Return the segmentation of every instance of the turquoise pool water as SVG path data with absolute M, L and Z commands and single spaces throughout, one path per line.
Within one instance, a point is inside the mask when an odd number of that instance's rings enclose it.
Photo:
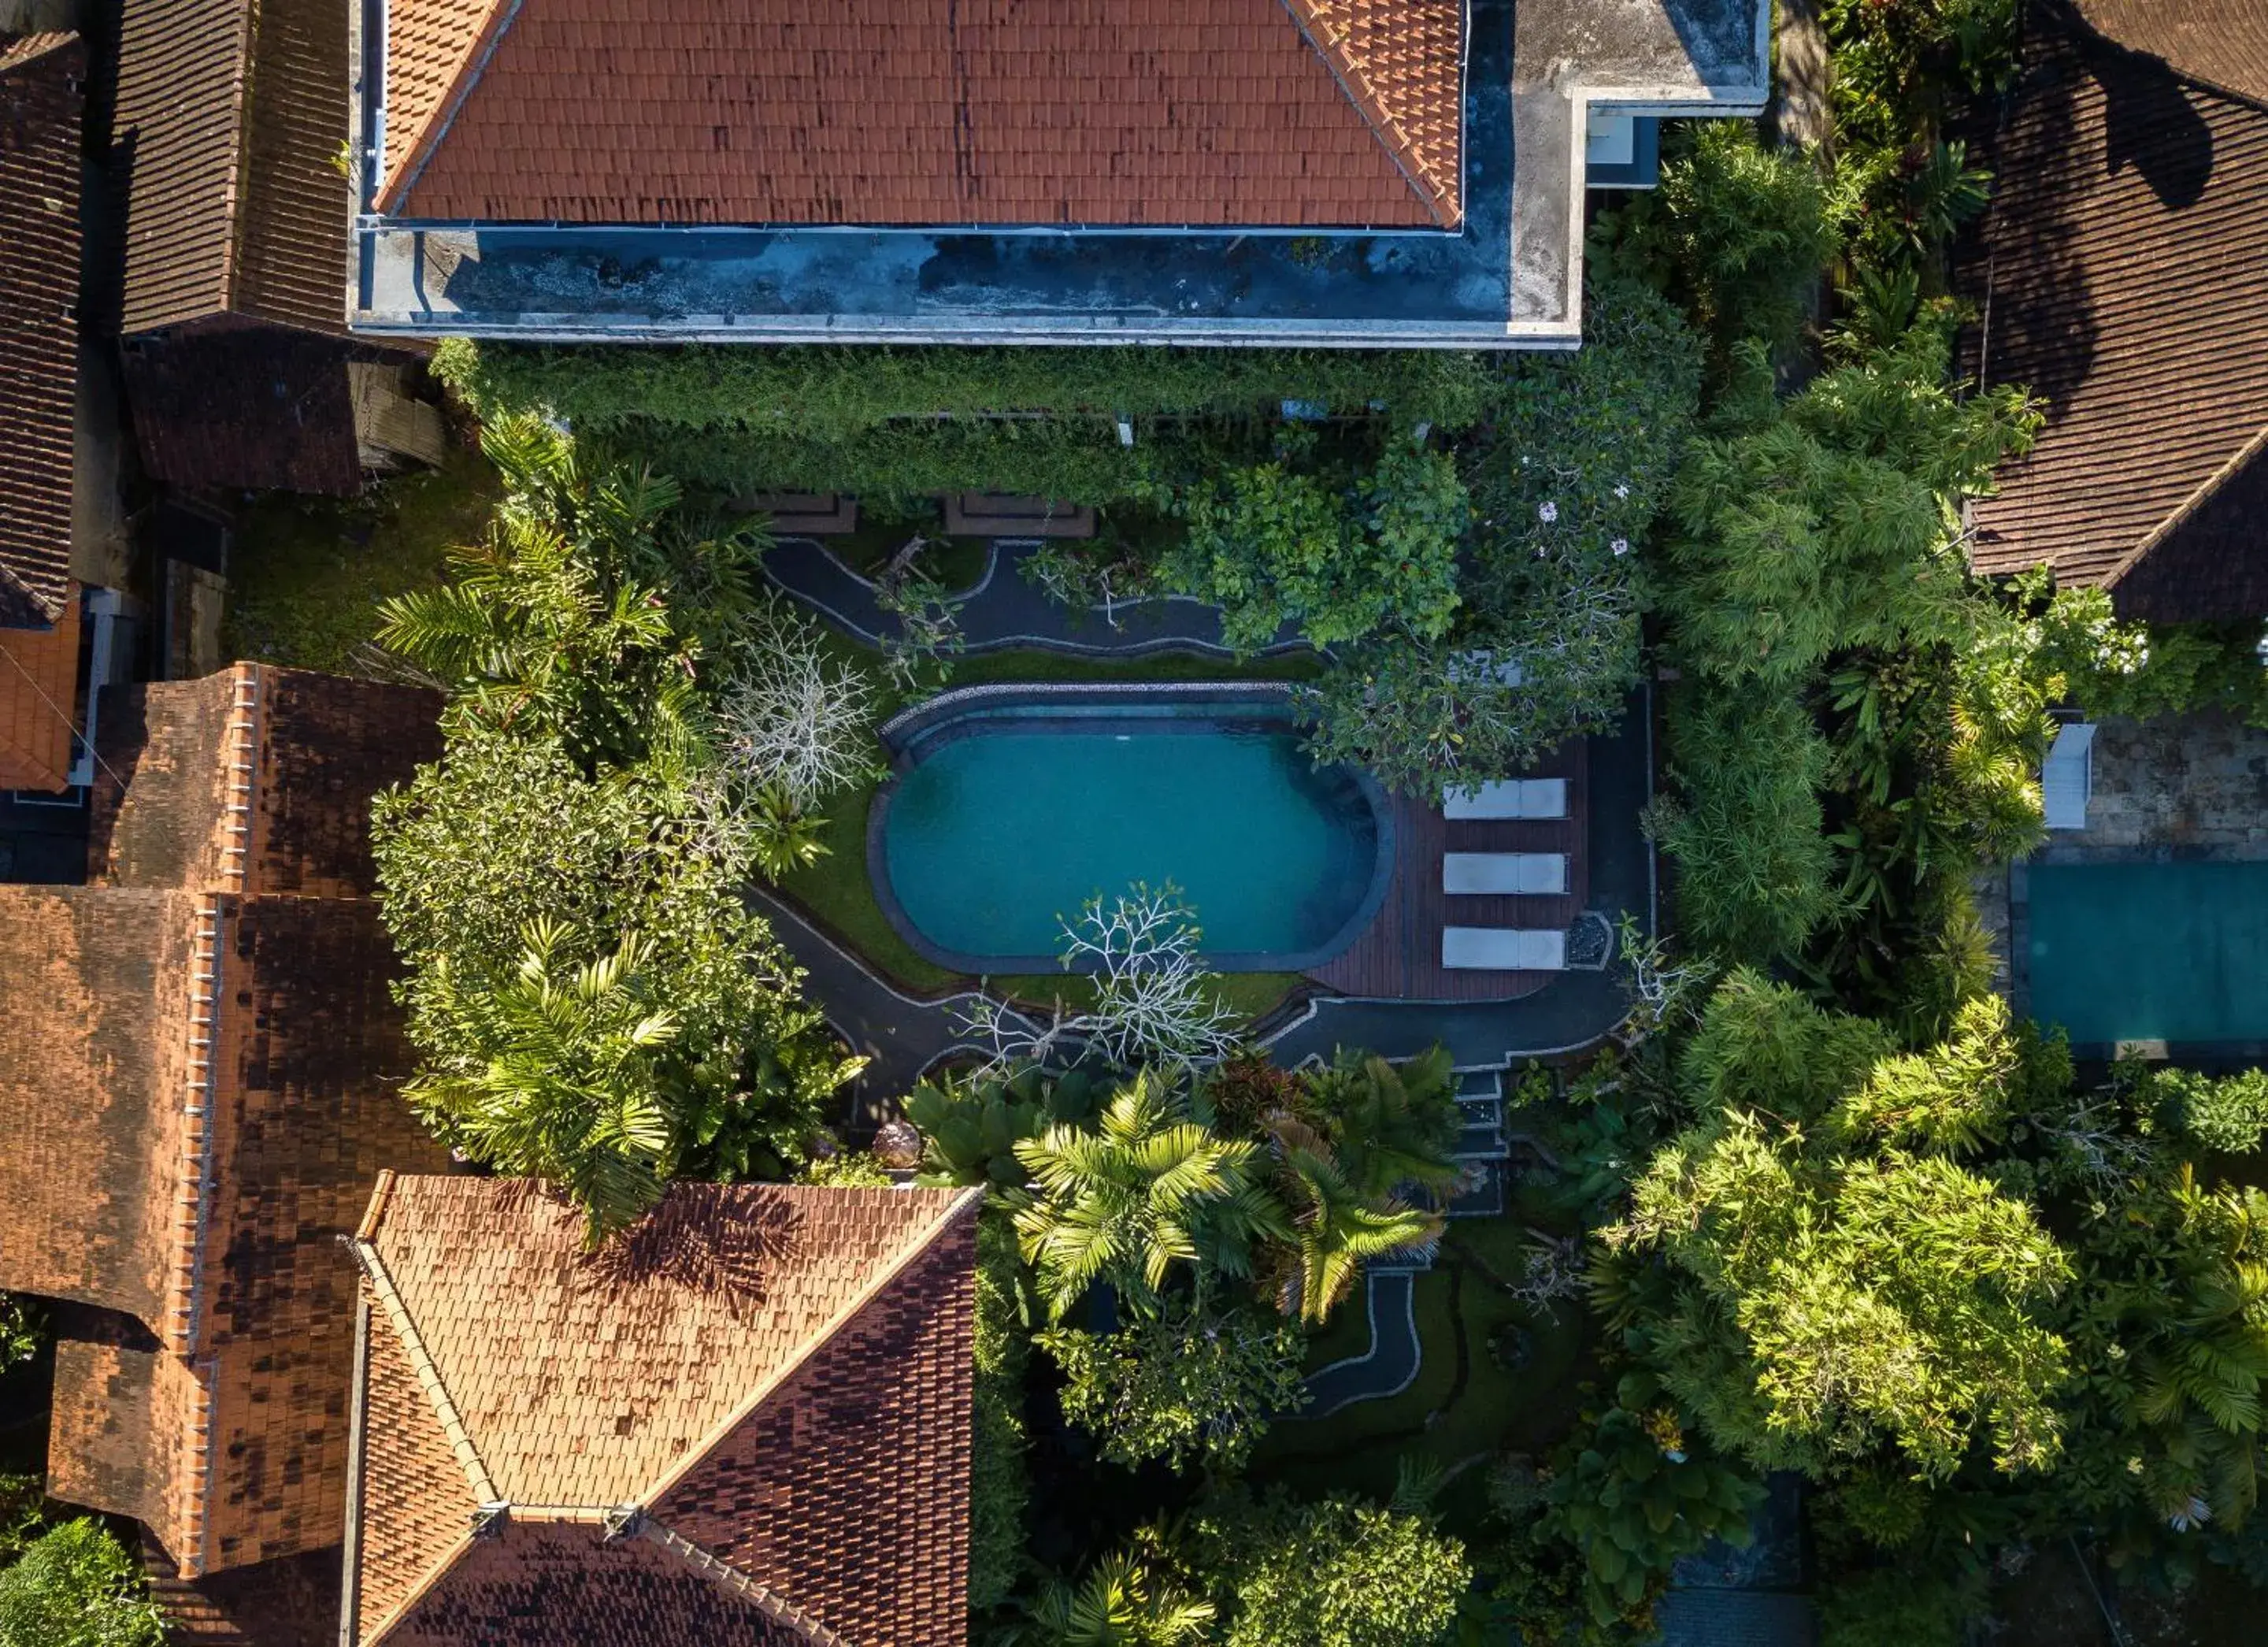
M 1122 722 L 1043 732 L 1012 716 L 974 725 L 924 750 L 891 792 L 880 826 L 879 868 L 914 934 L 969 970 L 1052 967 L 1063 947 L 1062 924 L 1094 894 L 1114 895 L 1136 882 L 1176 884 L 1194 906 L 1214 964 L 1254 970 L 1313 964 L 1363 909 L 1379 859 L 1377 819 L 1351 772 L 1313 767 L 1289 732 L 1182 721 Z
M 2268 1041 L 2268 863 L 2194 863 L 2040 865 L 2029 870 L 2030 1008 L 2035 1018 L 2066 1026 L 2074 1044 L 2094 1045 L 2136 1039 L 2205 1043 Z

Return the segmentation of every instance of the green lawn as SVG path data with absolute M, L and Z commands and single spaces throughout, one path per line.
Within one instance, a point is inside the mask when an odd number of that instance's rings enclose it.
M 1278 1424 L 1262 1444 L 1255 1473 L 1307 1492 L 1351 1488 L 1381 1494 L 1391 1491 L 1403 1456 L 1425 1456 L 1447 1469 L 1469 1463 L 1443 1496 L 1442 1509 L 1453 1527 L 1471 1528 L 1482 1516 L 1486 1461 L 1509 1451 L 1538 1451 L 1564 1431 L 1576 1407 L 1576 1387 L 1594 1364 L 1589 1319 L 1580 1300 L 1563 1302 L 1554 1312 L 1506 1296 L 1482 1265 L 1506 1276 L 1519 1274 L 1528 1237 L 1521 1221 L 1508 1217 L 1452 1222 L 1436 1268 L 1416 1281 L 1415 1307 L 1424 1359 L 1417 1379 L 1397 1397 L 1356 1404 L 1326 1418 Z M 1361 1296 L 1358 1292 L 1309 1343 L 1310 1370 L 1361 1351 L 1369 1338 Z M 1529 1361 L 1516 1371 L 1507 1371 L 1491 1356 L 1490 1342 L 1501 1326 L 1526 1326 L 1533 1341 Z
M 271 495 L 258 502 L 243 521 L 232 548 L 223 639 L 228 656 L 338 673 L 361 673 L 357 654 L 375 632 L 379 600 L 441 580 L 448 549 L 480 537 L 497 495 L 497 476 L 478 452 L 453 448 L 441 468 L 387 479 L 352 500 Z

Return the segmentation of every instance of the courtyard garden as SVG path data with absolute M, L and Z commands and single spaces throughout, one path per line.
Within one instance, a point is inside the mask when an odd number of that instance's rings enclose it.
M 1744 1540 L 1771 1480 L 1801 1484 L 1825 1647 L 1958 1647 L 2031 1603 L 2051 1562 L 2184 1613 L 2268 1579 L 2257 1488 L 2268 1358 L 2268 1088 L 2258 1073 L 2085 1066 L 1999 995 L 1971 877 L 2040 841 L 2039 767 L 2055 705 L 2260 709 L 2256 636 L 2139 629 L 2092 593 L 1971 579 L 1957 522 L 2041 417 L 2021 390 L 1959 383 L 1946 249 L 1985 188 L 1942 122 L 2008 73 L 2012 7 L 1829 3 L 1840 158 L 1777 149 L 1729 123 L 1674 138 L 1658 190 L 1594 225 L 1587 347 L 1565 358 L 1264 351 L 445 348 L 438 362 L 482 441 L 359 512 L 263 511 L 247 534 L 234 635 L 253 656 L 426 680 L 446 692 L 444 757 L 379 804 L 373 838 L 426 1124 L 472 1163 L 556 1181 L 605 1244 L 681 1178 L 983 1185 L 969 1607 L 982 1642 L 1359 1647 L 1645 1642 L 1681 1560 Z M 1145 713 L 1193 683 L 1267 698 L 1300 763 L 1429 806 L 1658 707 L 1661 759 L 1644 823 L 1667 884 L 1666 920 L 1624 927 L 1612 965 L 1617 1019 L 1572 1053 L 1497 1033 L 1481 1059 L 1447 1050 L 1474 1020 L 1424 1002 L 1310 1060 L 1266 1040 L 1303 970 L 1264 951 L 1217 971 L 1193 909 L 1169 885 L 1094 885 L 1013 970 L 941 961 L 887 902 L 867 843 L 897 772 L 879 729 L 972 687 L 1127 698 Z M 1097 534 L 1020 555 L 1001 587 L 1053 636 L 985 629 L 987 543 L 945 536 L 932 499 L 962 490 L 1026 493 L 1094 508 Z M 866 523 L 827 550 L 779 541 L 735 499 L 786 490 L 856 493 Z M 840 1031 L 850 989 L 950 1053 L 875 1077 Z M 138 1642 L 148 1625 L 93 1531 L 68 1533 L 0 1605 L 82 1560 Z M 1149 797 L 1104 789 L 1058 810 L 1065 840 Z M 1470 1080 L 1495 1097 L 1500 1148 L 1471 1150 Z M 1175 802 L 1234 829 L 1243 790 Z M 997 782 L 961 804 L 1006 811 L 1028 798 Z M 1134 629 L 1170 596 L 1187 635 Z

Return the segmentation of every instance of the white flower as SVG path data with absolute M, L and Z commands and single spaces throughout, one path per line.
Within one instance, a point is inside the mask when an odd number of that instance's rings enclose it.
M 1546 500 L 1538 506 L 1538 515 L 1540 520 L 1547 524 L 1556 522 L 1558 513 L 1556 502 L 1551 500 Z
M 1610 544 L 1613 554 L 1618 558 L 1627 555 L 1631 547 L 1627 538 L 1616 538 Z
M 1614 489 L 1614 494 L 1619 499 L 1626 499 L 1630 495 L 1631 489 L 1627 483 L 1618 483 Z

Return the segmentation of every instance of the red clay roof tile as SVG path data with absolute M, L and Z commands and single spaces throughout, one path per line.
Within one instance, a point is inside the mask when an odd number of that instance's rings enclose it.
M 593 223 L 1045 224 L 1097 225 L 1453 226 L 1461 218 L 1462 7 L 1454 0 L 1055 0 L 1036 11 L 1020 0 L 769 0 L 759 9 L 714 0 L 395 0 L 389 35 L 382 210 L 401 218 Z
M 2164 618 L 2250 616 L 2268 609 L 2268 547 L 2256 510 L 2235 506 L 2268 490 L 2260 445 L 2268 429 L 2268 109 L 2170 78 L 2161 67 L 2090 38 L 2053 5 L 2034 8 L 2021 94 L 1991 162 L 1999 181 L 1981 235 L 1984 257 L 1972 285 L 1983 314 L 1977 335 L 1986 382 L 2024 385 L 2048 401 L 2049 420 L 2032 453 L 2002 469 L 1998 494 L 1976 505 L 1972 560 L 1981 572 L 2001 575 L 2047 562 L 2065 581 L 2110 585 L 2134 615 Z
M 780 1639 L 951 1644 L 964 1639 L 975 1202 L 969 1193 L 679 1185 L 641 1224 L 596 1253 L 583 1251 L 581 1216 L 546 1186 L 526 1181 L 405 1178 L 382 1186 L 359 1241 L 372 1303 L 371 1369 L 357 1423 L 373 1437 L 408 1377 L 423 1385 L 439 1429 L 406 1466 L 379 1447 L 367 1452 L 357 1532 L 365 1582 L 354 1637 L 360 1643 L 583 1643 L 600 1629 L 621 1643 L 691 1642 L 725 1618 L 742 1639 L 768 1619 Z M 509 1503 L 505 1530 L 438 1548 L 447 1519 L 486 1500 Z M 556 1587 L 540 1627 L 514 1617 L 533 1562 Z M 624 1584 L 648 1598 L 631 1612 L 584 1612 L 576 1598 L 619 1608 Z M 454 1477 L 437 1464 L 445 1444 L 459 1460 Z

